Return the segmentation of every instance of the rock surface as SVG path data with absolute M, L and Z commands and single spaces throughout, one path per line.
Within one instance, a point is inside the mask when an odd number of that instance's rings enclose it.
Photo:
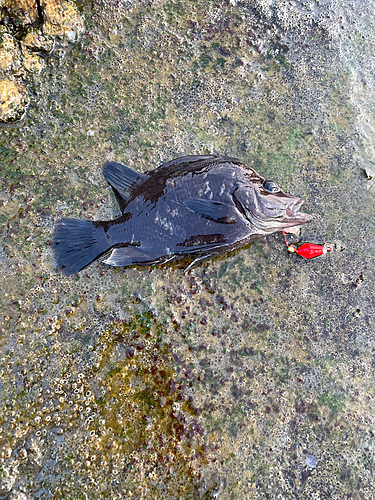
M 202 499 L 373 500 L 375 488 L 374 420 L 375 276 L 374 182 L 365 173 L 375 165 L 375 38 L 372 1 L 354 4 L 332 1 L 286 3 L 270 0 L 231 2 L 144 0 L 137 2 L 95 2 L 84 36 L 75 44 L 57 40 L 55 57 L 50 57 L 44 71 L 36 76 L 26 124 L 1 128 L 0 147 L 1 182 L 0 199 L 0 497 L 24 493 L 28 498 L 169 500 Z M 55 220 L 65 216 L 105 221 L 118 215 L 116 203 L 100 171 L 105 160 L 122 161 L 141 173 L 182 154 L 217 153 L 238 157 L 289 192 L 306 200 L 302 210 L 315 216 L 299 236 L 288 236 L 288 242 L 331 243 L 335 250 L 310 262 L 288 253 L 281 233 L 226 256 L 205 263 L 184 274 L 188 262 L 151 268 L 113 269 L 98 262 L 69 280 L 56 272 L 50 242 Z
M 40 5 L 40 13 L 37 5 L 34 1 L 24 0 L 1 0 L 0 6 L 3 26 L 0 26 L 0 75 L 6 77 L 2 83 L 2 103 L 0 109 L 0 122 L 6 122 L 17 121 L 25 112 L 28 103 L 27 92 L 24 82 L 19 79 L 22 77 L 30 82 L 33 75 L 38 75 L 44 67 L 45 62 L 42 54 L 50 53 L 54 46 L 54 37 L 63 36 L 72 41 L 76 40 L 83 31 L 83 23 L 80 15 L 74 4 L 64 0 L 46 0 Z M 24 31 L 17 31 L 21 26 Z M 15 78 L 20 80 L 15 84 Z
M 12 75 L 16 77 L 22 75 L 22 57 L 19 45 L 17 41 L 10 35 L 6 33 L 2 32 L 0 35 L 0 74 L 3 75 L 7 74 Z
M 0 0 L 0 5 L 2 12 L 3 17 L 6 17 L 17 25 L 22 25 L 22 26 L 34 24 L 35 22 L 39 20 L 38 6 L 36 0 Z
M 43 12 L 44 23 L 43 28 L 44 33 L 50 36 L 62 35 L 66 34 L 71 39 L 75 39 L 84 29 L 82 20 L 74 4 L 66 0 L 41 0 L 41 8 Z
M 28 92 L 26 87 L 21 82 L 7 78 L 0 80 L 0 121 L 7 122 L 15 121 L 21 119 L 25 113 L 29 102 Z

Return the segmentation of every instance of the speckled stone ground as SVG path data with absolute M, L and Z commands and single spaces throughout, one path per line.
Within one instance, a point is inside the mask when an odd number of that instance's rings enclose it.
M 374 426 L 374 314 L 375 248 L 374 197 L 375 183 L 369 178 L 374 170 L 374 3 L 248 1 L 223 3 L 157 0 L 148 2 L 95 3 L 91 9 L 80 5 L 88 29 L 78 42 L 59 41 L 35 87 L 24 122 L 0 130 L 1 214 L 0 274 L 2 278 L 0 340 L 0 498 L 13 499 L 281 499 L 373 499 L 375 495 Z M 55 269 L 49 241 L 55 220 L 63 216 L 108 220 L 119 213 L 114 199 L 102 176 L 101 164 L 113 158 L 143 172 L 175 157 L 212 151 L 238 157 L 289 191 L 306 199 L 304 211 L 314 214 L 314 220 L 303 228 L 302 241 L 334 243 L 335 251 L 311 262 L 287 253 L 282 235 L 271 236 L 232 254 L 206 262 L 186 274 L 182 273 L 188 262 L 152 268 L 110 268 L 97 262 L 73 278 L 64 278 Z

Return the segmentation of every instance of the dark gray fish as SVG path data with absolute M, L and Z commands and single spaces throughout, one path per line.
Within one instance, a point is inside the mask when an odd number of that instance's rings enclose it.
M 108 161 L 103 168 L 104 176 L 113 189 L 122 212 L 119 218 L 109 221 L 89 221 L 66 218 L 57 221 L 53 236 L 53 248 L 58 268 L 66 275 L 74 274 L 105 254 L 108 254 L 103 262 L 112 266 L 155 265 L 192 255 L 197 256 L 188 268 L 206 259 L 238 248 L 269 234 L 309 222 L 312 216 L 298 212 L 303 200 L 285 193 L 272 181 L 266 180 L 254 170 L 239 160 L 229 157 L 208 155 L 204 156 L 188 156 L 173 160 L 152 171 L 141 174 L 120 163 Z

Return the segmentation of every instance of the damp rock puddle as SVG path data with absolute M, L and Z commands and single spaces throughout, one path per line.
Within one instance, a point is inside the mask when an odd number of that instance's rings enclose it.
M 374 497 L 374 296 L 375 266 L 374 185 L 374 2 L 322 1 L 284 3 L 266 0 L 221 3 L 157 0 L 136 2 L 76 3 L 86 29 L 75 37 L 57 34 L 53 51 L 45 58 L 43 70 L 28 82 L 28 106 L 23 119 L 0 128 L 0 272 L 2 287 L 0 310 L 0 498 L 18 500 L 45 499 L 318 499 L 370 499 Z M 51 248 L 51 236 L 56 219 L 66 217 L 105 221 L 118 216 L 117 204 L 101 173 L 104 161 L 120 161 L 143 173 L 170 159 L 189 154 L 222 154 L 237 157 L 288 192 L 306 200 L 302 210 L 313 215 L 313 221 L 303 227 L 302 234 L 289 236 L 288 242 L 330 243 L 335 250 L 309 262 L 287 251 L 282 234 L 272 235 L 238 251 L 205 262 L 184 274 L 188 260 L 156 267 L 112 268 L 98 262 L 73 277 L 64 277 L 56 270 Z

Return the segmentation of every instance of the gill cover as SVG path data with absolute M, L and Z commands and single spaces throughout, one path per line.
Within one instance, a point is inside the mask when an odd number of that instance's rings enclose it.
M 273 193 L 265 192 L 261 186 L 256 184 L 244 186 L 239 186 L 235 191 L 233 195 L 233 200 L 237 208 L 248 221 L 259 231 L 266 233 L 270 233 L 292 225 L 297 225 L 308 221 L 311 218 L 305 214 L 298 212 L 299 207 L 302 205 L 303 201 L 296 197 L 288 195 L 281 190 Z

